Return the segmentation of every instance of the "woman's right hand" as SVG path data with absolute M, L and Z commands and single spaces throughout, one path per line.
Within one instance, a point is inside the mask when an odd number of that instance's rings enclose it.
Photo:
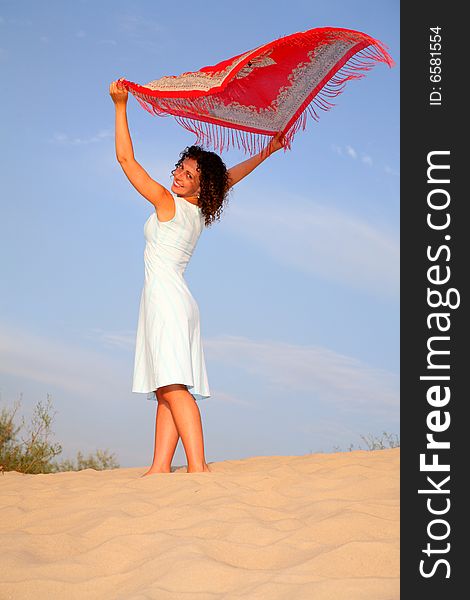
M 121 84 L 121 78 L 115 81 L 110 84 L 109 92 L 112 99 L 115 105 L 126 105 L 128 98 L 128 92 L 126 88 Z

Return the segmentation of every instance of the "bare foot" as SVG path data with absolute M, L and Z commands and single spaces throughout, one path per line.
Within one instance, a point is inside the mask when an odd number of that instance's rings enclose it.
M 205 463 L 202 471 L 198 469 L 191 469 L 187 468 L 187 473 L 194 473 L 207 472 L 211 472 L 211 471 L 208 465 Z
M 154 468 L 151 467 L 148 471 L 144 473 L 141 477 L 146 477 L 144 476 L 152 475 L 158 473 L 171 473 L 171 468 L 170 470 Z

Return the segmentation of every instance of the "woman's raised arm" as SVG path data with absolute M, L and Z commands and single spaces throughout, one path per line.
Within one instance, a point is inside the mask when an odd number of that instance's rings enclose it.
M 127 108 L 128 92 L 120 83 L 120 79 L 110 84 L 110 95 L 115 105 L 115 141 L 116 157 L 124 172 L 131 183 L 137 191 L 156 207 L 164 202 L 171 194 L 166 188 L 151 178 L 142 166 L 135 160 L 132 142 L 128 126 L 127 117 Z
M 274 152 L 285 146 L 285 141 L 284 137 L 281 133 L 277 133 L 272 139 L 266 147 L 261 150 L 261 152 L 250 158 L 232 167 L 228 170 L 229 178 L 229 187 L 233 186 L 249 174 L 267 158 Z

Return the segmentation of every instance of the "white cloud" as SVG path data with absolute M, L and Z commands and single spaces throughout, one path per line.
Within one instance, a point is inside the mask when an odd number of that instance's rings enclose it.
M 0 22 L 4 23 L 8 23 L 9 25 L 13 25 L 21 27 L 28 27 L 32 25 L 33 21 L 29 19 L 15 18 L 17 17 L 11 18 L 11 17 L 7 19 L 4 19 Z
M 338 155 L 342 155 L 343 152 L 341 147 L 337 145 L 333 144 L 331 146 L 334 152 L 338 154 Z
M 365 408 L 377 412 L 398 410 L 398 379 L 396 375 L 387 371 L 373 368 L 355 358 L 318 346 L 304 346 L 273 340 L 258 340 L 232 335 L 222 335 L 202 339 L 207 362 L 225 365 L 244 371 L 259 378 L 261 389 L 277 389 L 294 394 L 299 393 L 303 395 L 307 392 L 319 398 L 321 402 L 335 402 L 344 409 L 356 410 Z M 133 352 L 135 342 L 135 332 L 107 332 L 95 329 L 90 332 L 104 346 L 117 346 Z M 254 408 L 251 403 L 231 393 L 221 390 L 211 389 L 212 398 L 216 401 Z
M 143 34 L 143 32 L 155 34 L 162 31 L 162 27 L 160 24 L 146 16 L 139 16 L 134 13 L 132 14 L 122 14 L 117 16 L 117 25 L 118 31 L 134 36 L 138 36 Z
M 9 375 L 52 386 L 84 397 L 88 399 L 101 397 L 103 393 L 120 395 L 123 390 L 130 390 L 131 381 L 129 379 L 130 371 L 124 376 L 121 362 L 108 356 L 103 352 L 87 349 L 59 340 L 55 340 L 44 336 L 32 334 L 22 330 L 2 325 L 0 336 L 0 372 Z
M 85 335 L 85 337 L 99 341 L 104 347 L 128 350 L 133 349 L 135 345 L 136 331 L 119 331 L 115 332 L 105 331 L 101 329 L 95 328 Z
M 367 154 L 359 153 L 356 149 L 349 145 L 348 145 L 343 148 L 335 144 L 332 144 L 331 147 L 334 152 L 340 156 L 345 155 L 349 156 L 355 160 L 360 157 L 361 162 L 368 166 L 373 167 L 373 160 L 371 156 Z
M 211 397 L 206 401 L 213 401 L 217 404 L 221 402 L 223 403 L 232 404 L 249 408 L 254 408 L 254 405 L 251 403 L 241 399 L 234 395 L 218 389 L 211 388 Z
M 134 44 L 142 50 L 153 52 L 154 51 L 162 48 L 160 40 L 163 28 L 159 23 L 149 18 L 148 15 L 143 16 L 139 16 L 134 13 L 132 14 L 121 14 L 116 17 L 116 25 L 120 40 L 125 35 L 125 42 Z
M 398 412 L 398 377 L 394 374 L 384 370 L 373 368 L 355 358 L 341 354 L 320 346 L 303 346 L 270 340 L 254 340 L 239 336 L 224 335 L 203 340 L 204 350 L 209 360 L 225 364 L 240 369 L 258 377 L 272 388 L 279 388 L 292 395 L 309 393 L 312 399 L 317 398 L 320 403 L 336 403 L 344 410 L 365 410 L 375 412 Z
M 292 195 L 288 200 L 289 206 L 282 207 L 262 203 L 258 198 L 249 205 L 231 204 L 230 217 L 224 225 L 260 245 L 265 252 L 284 265 L 378 295 L 388 297 L 396 297 L 399 289 L 399 239 L 383 227 L 375 226 L 356 216 L 322 204 Z
M 398 415 L 398 381 L 395 375 L 369 366 L 356 359 L 316 346 L 303 346 L 270 340 L 255 340 L 238 336 L 225 335 L 203 339 L 206 360 L 213 374 L 222 362 L 222 371 L 235 368 L 241 380 L 250 380 L 251 390 L 243 386 L 241 393 L 212 387 L 210 402 L 237 405 L 249 411 L 252 440 L 250 450 L 251 455 L 266 454 L 266 439 L 259 441 L 258 430 L 285 428 L 284 401 L 295 403 L 296 410 L 291 412 L 287 425 L 287 438 L 281 441 L 286 452 L 303 437 L 306 445 L 305 450 L 319 451 L 335 444 L 346 446 L 357 438 L 358 431 L 368 431 L 378 423 L 396 422 Z M 131 394 L 132 374 L 132 356 L 130 352 L 121 360 L 96 346 L 80 347 L 78 343 L 32 333 L 0 323 L 0 381 L 2 392 L 7 388 L 24 391 L 33 399 L 40 389 L 59 399 L 55 404 L 60 416 L 55 433 L 66 442 L 63 447 L 68 456 L 73 456 L 78 449 L 92 452 L 96 445 L 115 448 L 122 460 L 143 465 L 148 449 L 145 438 L 152 439 L 153 426 L 149 416 L 154 410 L 147 402 L 134 402 L 136 395 Z M 227 453 L 226 438 L 230 438 L 230 424 L 223 422 L 218 425 L 223 440 L 221 448 L 212 450 L 226 459 Z M 123 334 L 101 333 L 103 340 L 114 340 Z M 269 447 L 269 452 L 279 454 L 279 444 L 275 441 Z M 246 451 L 246 444 L 237 441 L 237 452 Z M 267 419 L 265 411 L 274 408 L 273 413 Z
M 113 137 L 114 133 L 109 130 L 101 130 L 96 134 L 88 138 L 72 137 L 67 134 L 60 132 L 55 133 L 51 141 L 54 143 L 64 145 L 84 145 L 96 143 L 100 142 L 104 139 L 108 138 Z
M 96 43 L 103 45 L 117 46 L 117 41 L 112 39 L 102 39 L 104 40 L 100 40 Z
M 386 165 L 384 169 L 385 173 L 389 174 L 390 175 L 398 176 L 399 174 L 400 173 L 396 170 L 387 165 Z
M 231 334 L 202 339 L 206 360 L 239 369 L 260 379 L 262 388 L 279 390 L 291 394 L 308 393 L 323 403 L 336 403 L 344 409 L 365 409 L 373 411 L 398 410 L 398 380 L 395 374 L 371 367 L 357 359 L 320 346 L 305 346 L 273 340 L 257 340 Z M 76 344 L 26 332 L 20 329 L 2 325 L 0 337 L 0 372 L 39 383 L 47 384 L 90 399 L 100 394 L 119 395 L 125 390 L 130 391 L 132 371 L 132 355 L 136 334 L 129 332 L 106 332 L 102 330 L 90 330 L 105 347 L 109 345 L 129 350 L 129 355 L 125 359 L 127 366 L 123 373 L 123 362 L 114 356 L 109 356 L 105 350 L 83 348 Z M 251 407 L 249 402 L 223 390 L 211 390 L 213 397 L 218 401 Z

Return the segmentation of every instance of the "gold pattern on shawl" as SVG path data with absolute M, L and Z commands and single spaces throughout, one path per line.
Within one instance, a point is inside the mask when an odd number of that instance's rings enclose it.
M 260 108 L 253 105 L 243 105 L 232 100 L 227 106 L 214 97 L 212 101 L 213 105 L 208 111 L 209 116 L 231 123 L 254 128 L 264 128 L 274 131 L 282 130 L 291 117 L 293 110 L 300 106 L 321 81 L 344 56 L 354 44 L 353 42 L 338 41 L 334 44 L 321 46 L 307 53 L 308 60 L 299 63 L 288 76 L 288 83 L 280 89 L 278 93 L 269 106 L 265 108 Z
M 155 91 L 198 91 L 207 92 L 213 88 L 222 85 L 224 81 L 238 64 L 254 51 L 251 50 L 238 57 L 221 71 L 217 72 L 186 72 L 179 76 L 166 76 L 150 82 L 144 86 L 150 90 Z
M 251 74 L 255 69 L 270 66 L 278 63 L 269 56 L 272 54 L 273 48 L 264 54 L 259 56 L 252 59 L 242 67 L 235 77 L 235 79 L 240 79 L 245 77 Z

